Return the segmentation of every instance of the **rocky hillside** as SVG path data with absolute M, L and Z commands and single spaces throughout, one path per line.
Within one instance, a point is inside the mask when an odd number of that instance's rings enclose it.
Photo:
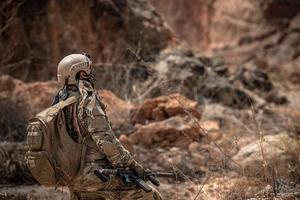
M 151 2 L 163 16 L 170 26 L 174 31 L 176 36 L 190 46 L 202 53 L 205 52 L 211 55 L 218 55 L 223 57 L 227 62 L 233 66 L 248 65 L 256 65 L 260 68 L 270 71 L 274 71 L 280 74 L 281 79 L 285 78 L 294 83 L 299 83 L 298 74 L 300 67 L 299 63 L 300 43 L 300 2 L 296 0 L 279 1 L 275 0 L 214 0 L 210 1 L 192 0 L 188 1 L 180 0 L 151 0 Z
M 115 62 L 127 63 L 131 55 L 129 49 L 133 51 L 138 51 L 142 58 L 150 61 L 161 49 L 165 48 L 172 39 L 171 31 L 165 26 L 164 22 L 154 9 L 145 1 L 114 1 L 96 0 L 90 1 L 86 0 L 74 3 L 72 0 L 64 1 L 51 1 L 45 0 L 34 2 L 28 0 L 22 1 L 1 1 L 1 16 L 0 20 L 1 28 L 0 37 L 1 45 L 0 50 L 1 54 L 0 68 L 2 72 L 7 73 L 27 81 L 44 80 L 48 80 L 54 78 L 56 73 L 56 66 L 61 58 L 73 52 L 87 52 L 93 56 L 95 62 Z
M 193 0 L 151 1 L 155 7 L 145 0 L 116 0 L 50 1 L 11 0 L 0 3 L 0 57 L 0 160 L 0 199 L 67 199 L 68 193 L 66 188 L 44 188 L 39 186 L 28 171 L 24 162 L 26 122 L 35 114 L 51 105 L 52 98 L 59 89 L 55 80 L 56 66 L 61 58 L 69 53 L 85 51 L 92 55 L 97 73 L 97 89 L 107 107 L 108 116 L 112 122 L 114 131 L 124 145 L 145 167 L 160 171 L 177 171 L 181 177 L 176 180 L 169 179 L 163 180 L 160 189 L 165 199 L 216 199 L 220 200 L 247 199 L 300 199 L 300 144 L 300 111 L 298 83 L 299 64 L 299 1 L 254 0 L 204 1 Z
M 177 93 L 145 100 L 139 104 L 132 104 L 119 98 L 111 92 L 103 90 L 99 93 L 107 107 L 108 115 L 112 122 L 114 131 L 118 135 L 120 140 L 143 165 L 154 170 L 165 171 L 177 170 L 186 177 L 178 182 L 170 180 L 163 180 L 160 189 L 165 197 L 172 198 L 178 195 L 179 199 L 192 199 L 197 195 L 203 199 L 246 199 L 254 196 L 259 199 L 270 198 L 275 195 L 279 197 L 299 197 L 298 189 L 300 164 L 299 159 L 299 127 L 300 113 L 286 105 L 282 111 L 278 106 L 265 109 L 260 109 L 257 113 L 250 109 L 237 110 L 220 104 L 200 104 Z M 5 127 L 7 121 L 11 122 L 6 132 L 1 131 L 0 156 L 0 165 L 1 183 L 4 187 L 0 191 L 0 197 L 24 198 L 28 195 L 33 198 L 60 198 L 65 199 L 67 195 L 66 191 L 43 190 L 37 186 L 32 187 L 27 185 L 35 183 L 25 165 L 23 155 L 26 148 L 23 142 L 25 134 L 23 128 L 14 120 L 16 116 L 24 126 L 25 121 L 36 112 L 33 108 L 40 111 L 50 105 L 51 100 L 57 89 L 56 82 L 39 82 L 27 84 L 7 76 L 2 76 L 0 80 L 6 85 L 11 85 L 10 90 L 1 91 L 1 103 L 3 99 L 12 107 L 23 108 L 15 111 L 1 121 L 1 126 Z M 12 187 L 10 186 L 24 184 L 24 186 Z M 30 189 L 29 195 L 25 193 Z

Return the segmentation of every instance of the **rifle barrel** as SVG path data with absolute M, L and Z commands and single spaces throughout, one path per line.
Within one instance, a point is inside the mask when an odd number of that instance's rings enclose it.
M 170 172 L 172 173 L 168 172 L 155 172 L 155 175 L 158 177 L 173 177 L 173 178 L 178 176 L 178 174 L 174 173 Z

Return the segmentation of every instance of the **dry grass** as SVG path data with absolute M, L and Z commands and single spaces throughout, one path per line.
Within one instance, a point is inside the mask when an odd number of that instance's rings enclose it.
M 25 138 L 25 133 L 27 121 L 24 110 L 23 108 L 12 101 L 11 98 L 2 98 L 0 95 L 0 141 L 23 141 Z

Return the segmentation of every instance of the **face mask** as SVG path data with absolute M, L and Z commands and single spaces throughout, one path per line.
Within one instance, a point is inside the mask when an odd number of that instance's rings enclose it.
M 97 81 L 95 75 L 96 77 L 96 70 L 93 68 L 92 67 L 90 74 L 88 75 L 82 75 L 79 77 L 77 78 L 79 79 L 87 81 L 91 83 L 93 87 L 94 87 L 94 86 L 96 82 Z
M 96 77 L 96 71 L 93 67 L 91 70 L 91 72 L 87 78 L 87 82 L 88 81 L 92 84 L 93 88 L 97 80 Z

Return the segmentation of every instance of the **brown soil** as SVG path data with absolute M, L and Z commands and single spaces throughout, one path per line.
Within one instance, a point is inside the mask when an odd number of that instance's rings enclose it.
M 160 190 L 165 199 L 225 199 L 249 199 L 253 200 L 282 199 L 299 199 L 300 176 L 299 147 L 300 139 L 299 46 L 299 5 L 298 1 L 254 0 L 203 1 L 195 0 L 151 1 L 160 14 L 147 1 L 131 0 L 115 0 L 81 1 L 75 4 L 72 0 L 61 2 L 45 0 L 36 2 L 28 1 L 4 0 L 0 5 L 0 58 L 0 105 L 0 199 L 68 199 L 68 188 L 45 188 L 38 185 L 29 172 L 24 162 L 26 127 L 27 120 L 50 105 L 53 97 L 59 89 L 55 80 L 56 66 L 61 58 L 69 53 L 84 51 L 91 53 L 97 73 L 99 93 L 107 107 L 107 114 L 113 125 L 114 132 L 139 162 L 147 168 L 160 171 L 176 171 L 181 174 L 180 179 L 161 179 Z

